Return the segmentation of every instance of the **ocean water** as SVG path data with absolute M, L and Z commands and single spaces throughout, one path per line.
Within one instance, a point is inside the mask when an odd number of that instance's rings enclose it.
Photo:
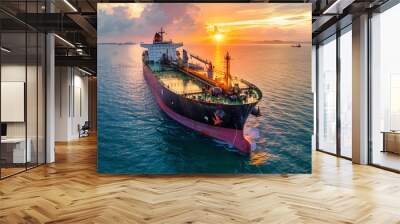
M 311 45 L 306 45 L 301 48 L 293 48 L 288 45 L 188 45 L 184 48 L 195 54 L 214 61 L 217 68 L 223 69 L 223 58 L 228 50 L 232 58 L 231 73 L 256 84 L 263 92 L 263 98 L 259 104 L 262 116 L 256 117 L 250 115 L 247 121 L 245 132 L 254 138 L 255 147 L 251 155 L 247 156 L 236 153 L 232 147 L 224 143 L 202 135 L 183 126 L 171 119 L 159 109 L 143 77 L 141 57 L 142 49 L 137 45 L 98 45 L 98 173 L 151 174 L 238 173 L 311 173 L 311 140 L 313 116 L 313 102 L 311 90 Z

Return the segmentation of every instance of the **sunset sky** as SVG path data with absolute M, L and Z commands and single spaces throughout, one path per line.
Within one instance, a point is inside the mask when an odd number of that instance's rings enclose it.
M 311 40 L 311 4 L 253 3 L 243 3 L 239 4 L 229 3 L 214 3 L 210 4 L 194 3 L 98 3 L 98 42 L 151 42 L 156 31 L 162 27 L 167 31 L 166 39 L 172 39 L 176 42 L 193 43 L 237 43 L 250 41 L 277 40 L 307 42 Z

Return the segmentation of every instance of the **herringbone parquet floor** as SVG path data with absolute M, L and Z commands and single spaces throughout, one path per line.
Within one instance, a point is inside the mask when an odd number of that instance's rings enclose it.
M 330 223 L 400 223 L 400 175 L 368 166 L 351 165 L 351 162 L 321 153 L 315 152 L 313 156 L 313 175 L 273 175 L 209 176 L 148 176 L 102 175 L 96 173 L 96 144 L 94 136 L 83 140 L 64 144 L 57 144 L 57 163 L 40 167 L 7 179 L 0 181 L 0 223 L 152 223 Z

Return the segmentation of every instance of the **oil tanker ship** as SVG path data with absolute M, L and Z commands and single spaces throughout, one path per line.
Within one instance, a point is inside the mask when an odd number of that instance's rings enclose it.
M 246 154 L 251 153 L 251 146 L 250 139 L 244 135 L 243 131 L 245 123 L 249 115 L 252 114 L 256 116 L 260 115 L 259 108 L 255 106 L 262 99 L 262 92 L 253 84 L 245 80 L 234 77 L 230 74 L 230 56 L 228 52 L 224 59 L 225 67 L 224 71 L 218 70 L 210 61 L 193 54 L 189 54 L 184 48 L 181 52 L 177 49 L 183 47 L 183 43 L 177 43 L 164 40 L 164 32 L 161 28 L 161 31 L 155 33 L 153 43 L 141 43 L 141 47 L 148 49 L 143 52 L 142 58 L 143 62 L 143 75 L 151 90 L 159 106 L 168 116 L 184 126 L 197 131 L 203 134 L 225 142 L 235 147 L 237 151 Z

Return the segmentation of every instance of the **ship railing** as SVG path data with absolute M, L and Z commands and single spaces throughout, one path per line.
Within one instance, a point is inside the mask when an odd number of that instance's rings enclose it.
M 199 91 L 197 92 L 183 93 L 181 94 L 184 96 L 190 96 L 194 95 L 205 94 L 205 92 L 203 91 Z
M 209 79 L 200 73 L 194 71 L 189 69 L 184 69 L 178 68 L 181 72 L 185 73 L 185 74 L 194 78 L 198 81 L 208 86 L 214 87 L 218 87 L 217 83 L 214 81 Z
M 185 68 L 176 67 L 182 72 L 194 78 L 200 82 L 208 86 L 213 87 L 220 87 L 220 86 L 217 81 L 208 78 L 207 73 L 201 73 L 197 71 L 191 69 Z M 243 79 L 238 80 L 243 83 L 249 87 L 243 87 L 239 89 L 242 91 L 247 91 L 252 89 L 256 91 L 260 98 L 262 97 L 262 94 L 257 87 L 253 84 Z M 214 73 L 220 75 L 224 76 L 226 74 L 222 71 L 218 70 L 214 70 Z M 195 92 L 197 93 L 189 94 L 191 95 L 202 94 L 205 92 Z M 235 77 L 236 80 L 239 77 Z M 187 94 L 181 94 L 184 95 L 189 95 Z
M 251 83 L 246 80 L 242 79 L 240 81 L 244 83 L 250 87 L 247 89 L 251 89 L 256 91 L 259 97 L 260 100 L 262 97 L 262 93 L 258 87 Z
M 259 99 L 251 97 L 244 99 L 246 100 L 240 101 L 239 99 L 235 100 L 230 99 L 226 96 L 218 97 L 212 95 L 206 92 L 202 91 L 199 92 L 183 93 L 180 94 L 180 95 L 188 99 L 192 99 L 204 102 L 219 102 L 225 104 L 234 104 L 238 102 L 247 103 L 253 103 L 257 101 Z M 203 98 L 198 98 L 195 96 L 200 96 Z

